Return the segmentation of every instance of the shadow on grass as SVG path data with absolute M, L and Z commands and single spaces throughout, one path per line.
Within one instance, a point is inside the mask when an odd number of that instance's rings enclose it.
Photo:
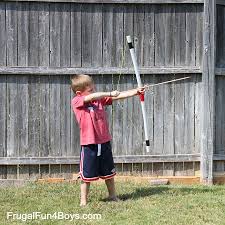
M 225 191 L 225 188 L 216 188 L 216 189 L 208 187 L 179 187 L 161 186 L 158 186 L 154 187 L 136 188 L 134 192 L 126 194 L 122 194 L 118 195 L 118 198 L 123 201 L 125 201 L 129 199 L 136 199 L 150 196 L 155 195 L 169 195 L 167 194 L 176 195 L 185 195 L 192 194 L 207 193 L 211 192 L 212 193 L 216 191 L 217 192 L 221 190 Z M 105 201 L 107 200 L 102 200 Z

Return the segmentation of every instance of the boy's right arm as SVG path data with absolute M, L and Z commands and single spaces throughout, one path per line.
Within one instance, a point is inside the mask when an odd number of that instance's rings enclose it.
M 90 94 L 84 97 L 84 102 L 86 103 L 96 100 L 100 99 L 104 97 L 116 97 L 121 93 L 118 91 L 114 91 L 110 92 L 98 92 Z

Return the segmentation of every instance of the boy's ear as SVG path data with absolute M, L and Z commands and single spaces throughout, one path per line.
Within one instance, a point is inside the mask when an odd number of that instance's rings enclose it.
M 76 91 L 76 95 L 79 95 L 77 96 L 81 95 L 81 91 Z

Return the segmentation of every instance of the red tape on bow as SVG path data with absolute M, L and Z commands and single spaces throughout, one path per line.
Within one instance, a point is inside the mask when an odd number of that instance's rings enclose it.
M 139 94 L 140 101 L 143 102 L 144 102 L 144 94 Z

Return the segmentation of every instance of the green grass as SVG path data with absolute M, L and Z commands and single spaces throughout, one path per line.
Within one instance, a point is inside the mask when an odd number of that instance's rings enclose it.
M 74 224 L 89 224 L 93 225 L 110 224 L 144 225 L 148 224 L 163 225 L 176 225 L 180 224 L 189 225 L 193 224 L 198 225 L 225 225 L 225 186 L 215 186 L 211 187 L 201 186 L 176 186 L 178 185 L 152 187 L 147 184 L 138 184 L 130 182 L 117 182 L 116 184 L 118 195 L 122 200 L 119 202 L 108 202 L 103 200 L 107 195 L 106 188 L 104 183 L 99 184 L 95 184 L 91 186 L 89 202 L 88 206 L 81 208 L 79 206 L 79 184 L 36 184 L 32 183 L 22 188 L 0 188 L 0 224 L 8 224 L 12 225 L 27 224 L 40 224 L 44 225 L 51 224 L 57 225 Z M 22 214 L 34 212 L 49 213 L 60 212 L 78 214 L 101 214 L 101 219 L 97 220 L 92 219 L 82 220 L 84 219 L 70 221 L 66 220 L 27 220 L 27 222 L 23 222 L 19 220 L 6 220 L 6 213 L 9 211 Z

